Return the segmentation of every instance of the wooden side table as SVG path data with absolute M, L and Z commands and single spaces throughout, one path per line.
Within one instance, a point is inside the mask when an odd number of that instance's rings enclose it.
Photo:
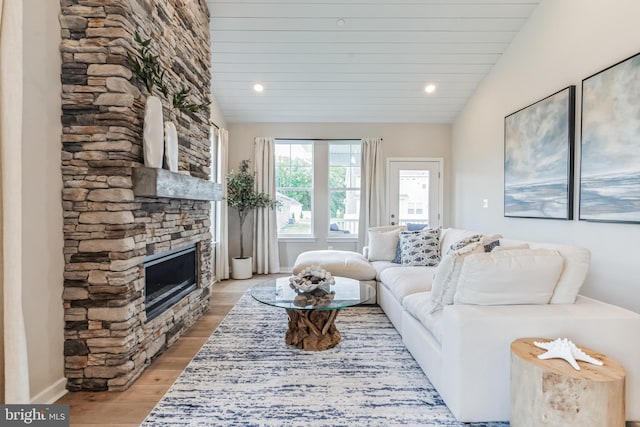
M 603 362 L 603 367 L 583 362 L 578 362 L 581 370 L 575 370 L 569 363 L 562 359 L 540 360 L 537 356 L 547 351 L 533 345 L 534 341 L 548 342 L 552 340 L 543 338 L 522 338 L 511 343 L 511 407 L 510 421 L 512 427 L 571 427 L 625 426 L 625 370 L 620 364 L 604 355 L 575 344 L 588 354 Z

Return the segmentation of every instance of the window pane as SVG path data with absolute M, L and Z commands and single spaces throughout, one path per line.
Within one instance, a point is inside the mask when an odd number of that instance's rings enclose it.
M 399 224 L 414 223 L 429 223 L 428 210 L 428 194 L 429 172 L 424 170 L 401 170 L 399 178 Z
M 351 162 L 351 148 L 350 144 L 330 144 L 329 149 L 329 156 L 331 165 L 339 166 L 349 166 Z
M 350 173 L 349 177 L 348 184 L 351 188 L 360 188 L 360 186 L 361 178 L 360 180 L 361 174 L 360 176 L 361 171 L 360 167 L 351 167 L 350 169 Z
M 276 165 L 281 166 L 290 166 L 290 144 L 275 144 L 275 155 Z
M 311 212 L 310 208 L 311 202 L 311 190 L 306 191 L 282 191 L 277 194 L 277 199 L 280 203 L 280 207 L 277 210 L 278 235 L 311 234 Z
M 277 141 L 275 149 L 276 161 L 276 184 L 277 198 L 281 205 L 277 211 L 278 235 L 290 235 L 311 234 L 312 212 L 311 213 L 313 180 L 313 145 L 309 143 L 290 143 Z
M 289 169 L 289 178 L 288 187 L 299 187 L 308 188 L 312 187 L 313 168 L 309 167 L 301 167 L 295 166 Z
M 354 166 L 358 166 L 358 168 L 361 164 L 361 144 L 351 144 L 351 165 Z
M 346 187 L 348 183 L 347 179 L 348 173 L 348 168 L 341 166 L 330 166 L 329 171 L 329 188 L 342 188 Z
M 345 234 L 357 235 L 358 231 L 359 210 L 360 200 L 360 190 L 334 190 L 329 193 L 330 201 L 329 211 L 330 217 L 330 235 L 347 235 Z
M 358 232 L 359 209 L 360 199 L 360 160 L 361 146 L 360 142 L 347 143 L 343 142 L 329 143 L 329 211 L 330 221 L 329 234 L 333 236 L 350 234 L 356 236 Z
M 313 148 L 312 144 L 304 143 L 306 144 L 289 144 L 291 147 L 291 152 L 290 157 L 292 166 L 306 166 L 313 167 Z

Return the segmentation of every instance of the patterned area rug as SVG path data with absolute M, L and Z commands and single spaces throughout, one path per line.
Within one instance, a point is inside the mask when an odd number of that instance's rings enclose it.
M 402 343 L 401 338 L 379 307 L 356 307 L 342 310 L 335 321 L 343 340 L 335 348 L 320 352 L 305 352 L 284 343 L 287 320 L 286 311 L 257 303 L 246 293 L 219 326 L 144 422 L 143 426 L 393 426 L 508 426 L 508 423 L 488 423 L 464 424 L 456 421 L 422 371 Z

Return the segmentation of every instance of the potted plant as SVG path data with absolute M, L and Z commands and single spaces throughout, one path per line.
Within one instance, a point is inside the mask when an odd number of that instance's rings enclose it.
M 231 171 L 227 176 L 227 200 L 228 206 L 233 208 L 237 211 L 239 219 L 240 243 L 240 257 L 233 257 L 231 267 L 231 277 L 234 279 L 247 279 L 252 277 L 252 256 L 244 256 L 244 237 L 243 230 L 248 214 L 258 208 L 275 208 L 278 202 L 265 193 L 260 193 L 255 190 L 255 176 L 249 169 L 250 160 L 242 160 L 239 165 L 238 172 Z

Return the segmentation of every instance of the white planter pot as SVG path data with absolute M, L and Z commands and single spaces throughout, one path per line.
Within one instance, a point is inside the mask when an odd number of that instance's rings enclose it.
M 178 172 L 178 140 L 177 131 L 175 126 L 173 122 L 167 121 L 164 125 L 164 138 L 165 164 L 166 168 L 173 172 Z
M 146 101 L 145 110 L 143 135 L 144 161 L 145 166 L 151 168 L 162 168 L 164 149 L 164 134 L 163 123 L 162 104 L 160 98 L 156 96 L 148 96 Z
M 231 279 L 250 279 L 252 276 L 252 257 L 238 258 L 233 257 L 231 261 Z

